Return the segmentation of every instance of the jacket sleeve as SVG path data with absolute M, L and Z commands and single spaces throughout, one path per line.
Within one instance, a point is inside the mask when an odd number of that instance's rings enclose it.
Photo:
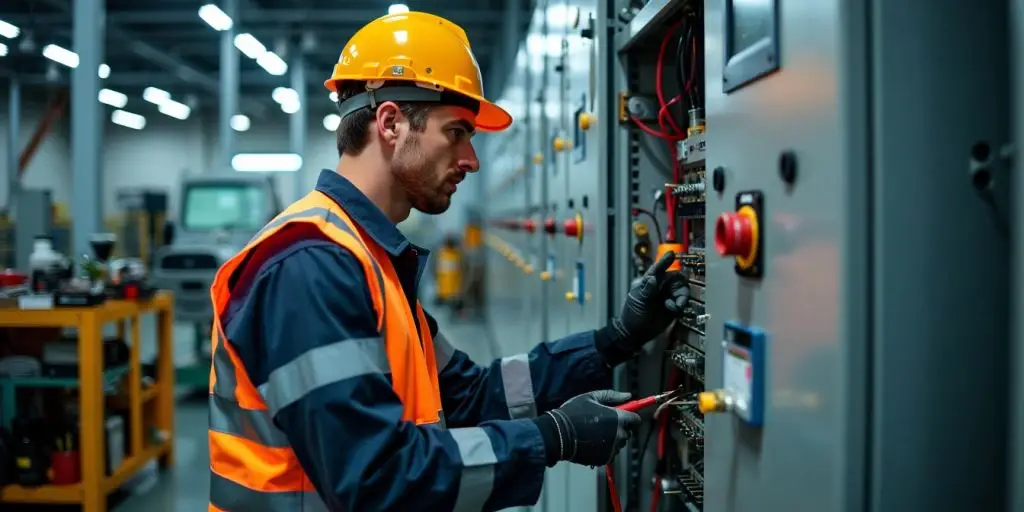
M 463 352 L 454 348 L 439 329 L 435 320 L 428 315 L 428 322 L 433 335 L 438 363 L 442 403 L 448 424 L 452 426 L 464 426 L 475 425 L 483 421 L 528 418 L 558 407 L 567 400 L 580 394 L 598 389 L 612 388 L 612 372 L 595 347 L 595 336 L 600 336 L 599 331 L 586 331 L 549 342 L 540 343 L 527 353 L 500 358 L 485 366 L 477 365 Z
M 487 422 L 476 427 L 445 430 L 436 426 L 420 426 L 402 420 L 403 406 L 393 389 L 385 346 L 377 331 L 376 320 L 363 269 L 352 254 L 337 246 L 323 244 L 298 250 L 261 273 L 251 291 L 260 334 L 258 355 L 262 368 L 262 380 L 253 384 L 265 385 L 268 406 L 277 426 L 285 433 L 300 462 L 330 510 L 493 510 L 534 504 L 538 500 L 545 468 L 545 450 L 540 431 L 531 420 Z

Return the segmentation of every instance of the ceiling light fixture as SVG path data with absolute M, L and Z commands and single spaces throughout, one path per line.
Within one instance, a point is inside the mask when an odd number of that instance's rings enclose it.
M 160 104 L 159 103 L 158 111 L 163 114 L 180 120 L 186 120 L 189 116 L 192 110 L 186 105 L 171 99 L 167 99 Z
M 405 4 L 398 3 L 400 4 L 391 4 L 388 9 L 388 15 L 407 13 L 410 11 L 409 7 Z
M 231 128 L 236 131 L 240 132 L 244 132 L 248 130 L 251 126 L 251 122 L 248 116 L 237 114 L 231 117 L 230 124 Z
M 146 87 L 143 91 L 143 99 L 158 106 L 171 99 L 171 95 L 166 91 L 153 87 Z
M 300 155 L 292 153 L 277 154 L 265 153 L 241 153 L 233 156 L 231 162 L 233 169 L 240 172 L 295 172 L 301 169 L 303 161 Z
M 225 31 L 231 29 L 233 25 L 233 20 L 222 10 L 216 4 L 205 4 L 198 11 L 198 16 L 212 28 L 218 31 Z
M 329 114 L 323 118 L 323 124 L 324 128 L 328 131 L 333 132 L 337 130 L 340 124 L 341 119 L 339 115 L 331 113 L 333 114 Z
M 111 115 L 111 121 L 114 123 L 131 129 L 140 130 L 144 128 L 146 124 L 146 120 L 143 116 L 122 110 L 115 110 Z
M 16 26 L 7 22 L 0 20 L 0 35 L 9 39 L 13 39 L 17 37 L 20 33 L 20 29 Z
M 120 92 L 104 88 L 99 91 L 98 100 L 102 103 L 117 108 L 122 108 L 126 106 L 128 99 L 126 95 Z
M 42 53 L 43 56 L 53 61 L 68 67 L 71 68 L 76 68 L 79 64 L 79 56 L 74 52 L 54 44 L 48 44 L 43 48 Z

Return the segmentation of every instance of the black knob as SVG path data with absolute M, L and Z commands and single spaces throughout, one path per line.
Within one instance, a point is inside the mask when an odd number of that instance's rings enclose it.
M 793 151 L 787 150 L 780 154 L 778 165 L 779 165 L 780 178 L 787 184 L 792 186 L 795 182 L 797 177 L 797 159 L 795 154 Z
M 718 167 L 713 170 L 712 182 L 714 190 L 719 193 L 723 193 L 725 186 L 725 171 L 723 167 Z

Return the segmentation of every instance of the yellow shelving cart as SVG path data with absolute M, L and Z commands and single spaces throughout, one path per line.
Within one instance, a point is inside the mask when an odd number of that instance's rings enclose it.
M 78 387 L 80 414 L 79 448 L 81 481 L 77 484 L 28 487 L 9 485 L 0 490 L 0 503 L 81 504 L 84 512 L 103 512 L 107 510 L 107 495 L 119 488 L 149 462 L 156 459 L 163 468 L 173 464 L 174 436 L 173 298 L 169 292 L 161 291 L 148 301 L 109 300 L 101 306 L 42 310 L 0 309 L 0 328 L 76 328 L 78 333 L 78 379 L 31 378 L 25 379 L 0 379 L 0 385 L 9 396 L 15 387 Z M 106 472 L 105 426 L 105 388 L 112 380 L 126 375 L 128 380 L 129 416 L 127 428 L 131 443 L 119 467 Z M 156 314 L 158 348 L 155 383 L 143 388 L 141 357 L 141 314 Z M 104 368 L 102 327 L 110 323 L 117 324 L 120 336 L 130 330 L 130 362 L 126 368 Z M 148 435 L 143 429 L 148 421 L 159 435 Z

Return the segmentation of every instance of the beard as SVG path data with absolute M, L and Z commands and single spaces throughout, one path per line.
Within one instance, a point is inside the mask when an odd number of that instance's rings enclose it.
M 451 201 L 450 195 L 444 189 L 447 182 L 447 175 L 439 180 L 435 173 L 445 155 L 443 153 L 430 158 L 421 148 L 418 135 L 411 133 L 404 143 L 396 149 L 392 159 L 392 169 L 395 179 L 403 188 L 412 207 L 426 214 L 442 214 L 450 207 Z

